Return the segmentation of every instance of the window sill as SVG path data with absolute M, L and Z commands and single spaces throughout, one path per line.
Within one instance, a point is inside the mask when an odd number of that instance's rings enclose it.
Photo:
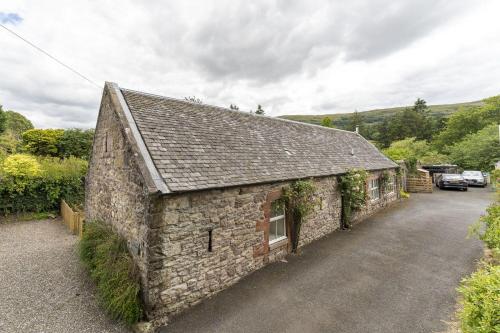
M 285 236 L 284 236 L 269 242 L 269 249 L 272 250 L 282 246 L 288 244 L 288 238 Z

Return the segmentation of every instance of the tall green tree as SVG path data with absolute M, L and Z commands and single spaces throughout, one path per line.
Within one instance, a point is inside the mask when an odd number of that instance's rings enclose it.
M 58 156 L 58 145 L 60 138 L 64 135 L 64 130 L 60 129 L 30 129 L 22 134 L 23 149 L 28 152 L 34 155 L 49 156 Z
M 264 115 L 265 113 L 265 112 L 260 104 L 257 107 L 256 112 L 255 110 L 255 114 L 260 115 Z
M 498 128 L 498 124 L 492 124 L 475 133 L 467 135 L 462 141 L 456 143 L 449 148 L 449 156 L 454 163 L 465 169 L 469 169 L 487 171 L 493 169 L 495 164 L 500 158 L 500 148 Z
M 11 111 L 5 111 L 5 126 L 6 130 L 11 131 L 14 136 L 20 140 L 22 133 L 30 129 L 33 129 L 34 127 L 31 121 L 21 114 L 17 112 Z
M 5 112 L 2 107 L 2 105 L 0 105 L 0 134 L 4 132 L 6 127 L 6 119 Z
M 67 129 L 59 139 L 56 145 L 58 149 L 58 156 L 62 158 L 67 158 L 72 156 L 88 160 L 90 156 L 94 134 L 94 130 L 92 129 L 87 130 L 77 129 Z
M 427 140 L 431 139 L 435 128 L 435 124 L 429 115 L 429 109 L 425 101 L 425 100 L 418 98 L 413 107 L 404 109 L 404 110 L 397 113 L 388 119 L 386 117 L 383 122 L 378 125 L 378 142 L 387 147 L 391 142 L 413 137 L 419 140 Z
M 500 123 L 500 95 L 483 100 L 484 105 L 480 107 L 470 108 L 461 108 L 449 117 L 444 128 L 433 140 L 433 145 L 439 150 L 445 152 L 448 146 L 451 146 L 460 141 L 466 136 L 475 133 L 490 124 L 496 124 Z

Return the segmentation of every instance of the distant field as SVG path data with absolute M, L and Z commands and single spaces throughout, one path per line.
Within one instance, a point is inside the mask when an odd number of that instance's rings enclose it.
M 342 128 L 346 126 L 352 113 L 341 113 L 337 114 L 307 115 L 284 115 L 279 117 L 281 118 L 315 124 L 321 124 L 322 118 L 329 116 L 333 121 L 335 127 Z M 396 108 L 377 109 L 359 112 L 362 116 L 365 124 L 373 124 L 381 122 L 387 117 L 389 117 L 400 111 L 404 110 L 407 107 L 394 107 Z M 467 108 L 482 105 L 482 101 L 474 101 L 476 102 L 458 103 L 454 104 L 432 105 L 429 106 L 431 115 L 435 117 L 445 116 L 446 117 L 455 112 L 461 107 Z

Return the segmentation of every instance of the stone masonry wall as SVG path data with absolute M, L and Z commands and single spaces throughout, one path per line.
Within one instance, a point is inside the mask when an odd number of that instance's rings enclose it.
M 160 320 L 163 324 L 170 317 L 235 283 L 243 277 L 269 263 L 280 259 L 289 252 L 291 243 L 287 240 L 269 246 L 268 239 L 270 202 L 280 197 L 282 190 L 290 182 L 280 182 L 271 184 L 257 185 L 189 193 L 159 197 L 151 206 L 150 258 L 149 267 L 151 271 L 149 275 L 150 301 L 154 305 L 148 315 L 151 319 Z M 314 179 L 320 204 L 309 216 L 302 226 L 300 246 L 307 244 L 336 230 L 340 227 L 341 199 L 338 189 L 336 176 Z M 381 196 L 380 200 L 368 203 L 366 208 L 356 213 L 355 217 L 358 221 L 391 202 L 396 200 L 399 195 L 395 194 Z M 378 173 L 372 173 L 371 177 L 378 177 Z M 211 252 L 209 249 L 211 233 Z
M 136 163 L 136 159 L 125 139 L 124 133 L 117 114 L 112 107 L 109 93 L 106 91 L 103 98 L 95 135 L 92 154 L 89 167 L 89 172 L 86 179 L 86 189 L 85 212 L 87 221 L 98 220 L 111 224 L 114 230 L 127 239 L 128 244 L 136 263 L 138 264 L 144 286 L 146 286 L 147 262 L 146 254 L 147 248 L 144 243 L 148 230 L 147 226 L 149 205 L 149 197 L 141 174 Z

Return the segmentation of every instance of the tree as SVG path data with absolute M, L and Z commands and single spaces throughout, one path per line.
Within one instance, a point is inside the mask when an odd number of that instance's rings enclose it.
M 500 123 L 500 95 L 483 100 L 484 105 L 480 107 L 470 108 L 461 108 L 449 117 L 446 123 L 444 130 L 439 133 L 434 139 L 433 144 L 438 150 L 445 152 L 447 151 L 448 147 L 462 140 L 466 136 L 477 132 L 489 124 L 496 123 L 496 124 Z
M 27 152 L 35 155 L 50 156 L 58 156 L 58 143 L 64 132 L 64 130 L 60 129 L 30 129 L 22 134 L 23 149 Z
M 12 131 L 8 130 L 7 130 L 1 135 L 0 136 L 0 155 L 8 155 L 16 153 L 19 149 L 21 145 L 21 143 L 19 139 L 14 135 Z
M 265 113 L 265 112 L 262 108 L 260 104 L 257 107 L 257 111 L 256 109 L 255 114 L 260 115 L 264 115 Z
M 449 148 L 450 153 L 449 155 L 452 162 L 465 169 L 481 170 L 486 171 L 493 169 L 495 163 L 500 159 L 500 146 L 498 134 L 498 124 L 492 124 L 475 133 L 467 135 L 462 141 L 456 143 Z
M 58 156 L 62 158 L 66 158 L 72 156 L 88 160 L 89 159 L 93 141 L 94 133 L 93 129 L 86 130 L 76 129 L 67 129 L 69 130 L 64 130 L 64 132 L 57 143 L 58 152 Z
M 401 140 L 392 142 L 389 148 L 383 150 L 384 154 L 395 161 L 403 160 L 407 161 L 412 160 L 417 160 L 424 164 L 428 164 L 445 163 L 449 161 L 449 159 L 446 155 L 440 154 L 436 151 L 431 149 L 430 145 L 424 140 L 417 140 L 414 138 L 408 138 Z
M 25 177 L 36 176 L 40 174 L 41 172 L 40 164 L 38 162 L 35 157 L 25 154 L 14 154 L 7 157 L 3 163 L 1 167 L 3 173 L 10 176 L 19 177 Z
M 2 107 L 2 105 L 0 105 L 0 134 L 4 132 L 6 127 L 6 119 L 5 112 Z
M 203 104 L 202 100 L 198 98 L 195 96 L 189 96 L 184 98 L 186 99 L 184 100 L 194 103 L 199 104 Z
M 230 104 L 229 108 L 232 110 L 239 110 L 239 107 L 235 104 Z
M 331 118 L 327 116 L 322 119 L 321 126 L 328 127 L 333 127 L 332 120 Z
M 14 136 L 20 140 L 22 133 L 30 129 L 34 128 L 30 120 L 21 114 L 13 111 L 5 111 L 5 127 L 6 131 L 11 131 Z
M 404 109 L 403 111 L 398 112 L 391 117 L 385 119 L 378 127 L 378 136 L 377 140 L 386 148 L 391 142 L 407 138 L 414 137 L 418 140 L 427 140 L 431 139 L 436 125 L 429 115 L 429 110 L 426 104 L 425 100 L 418 98 L 413 107 Z
M 364 133 L 363 128 L 364 128 L 363 123 L 363 118 L 361 114 L 356 110 L 350 117 L 348 124 L 347 130 L 351 131 L 355 131 L 358 126 L 358 128 L 360 133 Z

